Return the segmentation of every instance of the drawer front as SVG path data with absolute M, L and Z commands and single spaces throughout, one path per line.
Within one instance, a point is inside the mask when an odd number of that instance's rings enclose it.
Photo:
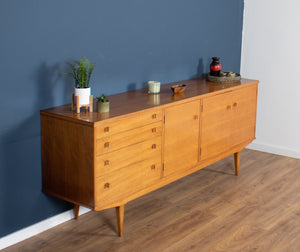
M 95 176 L 98 177 L 124 167 L 128 166 L 132 164 L 149 158 L 155 156 L 161 158 L 161 135 L 152 139 L 146 141 L 131 145 L 125 148 L 120 149 L 116 151 L 110 152 L 96 157 L 95 168 Z
M 95 204 L 98 205 L 104 202 L 106 203 L 110 201 L 114 200 L 122 196 L 138 190 L 146 186 L 151 183 L 156 181 L 160 179 L 161 171 L 161 157 L 153 157 L 148 159 L 147 159 L 116 171 L 100 177 L 96 179 L 96 186 L 95 191 L 96 195 L 95 200 L 96 200 Z
M 119 120 L 115 120 L 109 123 L 105 124 L 101 124 L 95 128 L 95 135 L 96 139 L 104 137 L 125 131 L 143 126 L 149 124 L 163 120 L 162 119 L 162 110 L 160 109 L 152 109 L 154 110 L 149 110 L 141 112 L 136 113 L 133 115 L 124 118 Z
M 137 128 L 117 134 L 112 135 L 98 139 L 96 141 L 96 156 L 101 155 L 105 153 L 113 151 L 144 141 L 148 139 L 151 139 L 158 136 L 161 136 L 162 130 L 162 122 L 156 122 L 158 123 L 149 124 L 145 126 Z

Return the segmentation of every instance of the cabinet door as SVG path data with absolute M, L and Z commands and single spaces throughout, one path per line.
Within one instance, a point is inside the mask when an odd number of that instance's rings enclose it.
M 165 110 L 165 128 L 164 151 L 164 175 L 167 176 L 171 173 L 189 168 L 197 164 L 199 155 L 199 123 L 200 101 L 194 101 L 183 104 L 170 107 Z
M 234 146 L 255 138 L 256 107 L 257 86 L 252 86 L 241 89 L 235 90 L 203 99 L 203 112 L 201 115 L 201 160 L 209 158 L 229 150 Z

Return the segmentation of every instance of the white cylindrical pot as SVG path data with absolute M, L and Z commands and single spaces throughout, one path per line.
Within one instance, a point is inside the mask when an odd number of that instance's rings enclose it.
M 148 81 L 148 93 L 155 94 L 160 92 L 160 82 L 158 81 Z
M 74 88 L 74 92 L 75 98 L 76 101 L 76 96 L 80 97 L 79 98 L 79 105 L 89 105 L 90 103 L 91 88 Z

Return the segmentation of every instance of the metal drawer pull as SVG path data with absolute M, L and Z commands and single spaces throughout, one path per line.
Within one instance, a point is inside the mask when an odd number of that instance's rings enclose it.
M 198 115 L 194 115 L 194 119 L 197 120 L 198 120 L 199 116 L 198 118 Z
M 110 161 L 109 160 L 105 160 L 104 165 L 110 165 Z
M 153 114 L 152 117 L 154 119 L 158 118 L 157 117 L 157 114 Z
M 104 130 L 104 132 L 109 132 L 110 128 L 109 127 L 105 127 Z
M 156 132 L 156 128 L 152 128 L 152 132 L 155 133 Z
M 236 107 L 237 106 L 237 102 L 234 102 L 233 105 L 233 107 Z
M 109 142 L 105 142 L 104 144 L 104 148 L 109 148 L 110 144 Z
M 154 170 L 156 167 L 154 163 L 151 167 L 151 170 Z
M 105 183 L 104 185 L 104 189 L 109 188 L 110 187 L 110 183 Z
M 153 144 L 152 147 L 152 149 L 156 149 L 156 144 Z
M 227 105 L 226 109 L 227 107 L 227 110 L 231 109 L 231 105 Z

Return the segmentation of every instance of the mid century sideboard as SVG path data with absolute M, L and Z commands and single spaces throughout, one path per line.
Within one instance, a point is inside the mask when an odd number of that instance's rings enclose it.
M 126 203 L 194 172 L 230 155 L 234 154 L 235 174 L 239 174 L 240 151 L 248 145 L 255 137 L 257 94 L 258 81 L 243 79 L 239 82 L 225 84 L 209 82 L 202 78 L 198 78 L 162 85 L 160 94 L 148 94 L 146 89 L 117 94 L 108 97 L 111 105 L 109 113 L 86 112 L 76 113 L 71 109 L 71 105 L 66 105 L 41 111 L 42 172 L 43 192 L 61 198 L 74 204 L 74 215 L 78 219 L 79 206 L 84 206 L 97 211 L 109 208 L 115 207 L 120 237 L 123 233 L 124 207 Z M 184 93 L 174 95 L 169 87 L 175 84 L 186 84 L 187 88 Z M 96 111 L 96 102 L 93 109 Z

